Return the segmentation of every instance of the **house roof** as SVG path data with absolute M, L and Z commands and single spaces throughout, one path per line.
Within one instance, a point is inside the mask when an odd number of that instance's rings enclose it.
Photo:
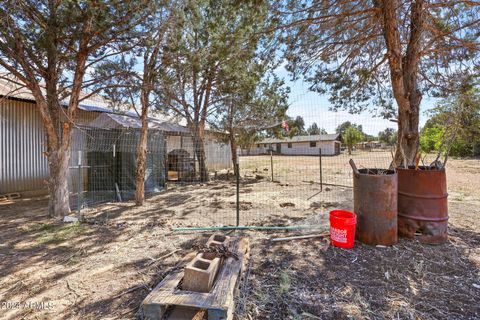
M 297 136 L 291 137 L 293 138 L 287 137 L 282 139 L 276 138 L 268 138 L 263 140 L 259 142 L 260 144 L 271 143 L 283 143 L 281 142 L 287 143 L 302 142 L 323 141 L 340 141 L 340 134 L 323 134 L 319 135 L 305 135 Z

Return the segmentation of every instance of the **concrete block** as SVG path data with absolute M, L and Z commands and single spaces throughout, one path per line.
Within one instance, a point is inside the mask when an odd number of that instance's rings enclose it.
M 220 266 L 220 258 L 216 257 L 215 253 L 206 252 L 198 254 L 185 268 L 184 273 L 182 288 L 184 290 L 198 292 L 209 292 L 213 286 L 216 275 Z
M 230 241 L 230 238 L 231 237 L 220 234 L 213 234 L 208 240 L 206 244 L 208 248 L 209 247 L 220 246 L 225 245 L 223 246 L 228 246 Z

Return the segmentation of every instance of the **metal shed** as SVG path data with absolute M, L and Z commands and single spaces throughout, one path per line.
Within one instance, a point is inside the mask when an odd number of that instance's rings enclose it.
M 45 181 L 48 177 L 49 173 L 47 158 L 44 153 L 46 148 L 46 140 L 42 120 L 32 95 L 29 91 L 19 86 L 17 82 L 8 81 L 4 76 L 0 81 L 0 194 L 19 192 L 23 195 L 46 194 L 47 190 Z M 74 121 L 77 127 L 72 133 L 72 150 L 70 164 L 72 168 L 77 166 L 80 161 L 84 166 L 89 161 L 87 151 L 92 149 L 92 144 L 88 145 L 89 136 L 95 135 L 100 130 L 119 130 L 123 132 L 138 132 L 141 125 L 140 121 L 136 113 L 130 112 L 119 114 L 112 110 L 107 100 L 99 96 L 94 96 L 82 101 L 79 106 Z M 151 151 L 157 148 L 167 148 L 162 151 L 165 155 L 172 150 L 182 148 L 193 156 L 193 144 L 190 132 L 185 126 L 161 120 L 150 118 L 149 123 L 150 128 L 149 133 L 160 145 L 148 147 Z M 209 169 L 219 169 L 230 168 L 231 164 L 230 155 L 230 147 L 218 141 L 207 132 L 206 149 L 207 165 Z M 88 176 L 86 172 L 72 169 L 69 176 L 69 187 L 73 194 L 88 187 Z M 135 143 L 135 134 L 131 134 L 130 143 Z

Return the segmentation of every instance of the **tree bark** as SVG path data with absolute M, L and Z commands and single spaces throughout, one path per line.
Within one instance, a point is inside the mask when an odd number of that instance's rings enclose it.
M 410 37 L 403 63 L 403 78 L 404 86 L 409 104 L 409 108 L 399 109 L 398 124 L 398 129 L 399 137 L 398 144 L 402 148 L 397 148 L 395 164 L 400 165 L 414 165 L 419 146 L 419 114 L 422 95 L 418 87 L 417 81 L 418 77 L 420 57 L 420 45 L 422 41 L 422 34 L 424 26 L 424 5 L 423 0 L 417 0 L 412 4 L 411 11 Z
M 49 202 L 49 216 L 56 218 L 61 218 L 70 213 L 68 182 L 68 174 L 71 150 L 71 135 L 73 123 L 79 103 L 83 80 L 86 69 L 85 67 L 88 55 L 88 37 L 84 36 L 80 41 L 75 63 L 76 63 L 72 84 L 68 106 L 65 112 L 59 100 L 58 85 L 58 64 L 56 47 L 52 48 L 48 56 L 48 65 L 45 79 L 46 85 L 46 95 L 44 96 L 38 82 L 30 68 L 24 67 L 28 80 L 27 85 L 33 94 L 41 115 L 46 133 L 47 139 L 47 150 L 46 154 L 48 159 L 50 175 L 47 183 L 50 195 Z M 90 19 L 84 26 L 84 33 L 88 34 L 92 27 L 92 20 Z M 65 115 L 65 121 L 62 121 L 62 114 Z
M 58 100 L 58 93 L 56 93 L 56 86 L 51 85 L 47 86 L 47 95 L 48 103 L 45 99 L 38 84 L 31 81 L 28 86 L 34 96 L 43 121 L 47 141 L 46 145 L 47 149 L 45 153 L 47 157 L 49 168 L 49 177 L 47 181 L 47 185 L 49 192 L 49 200 L 48 211 L 50 217 L 62 219 L 63 217 L 71 212 L 69 202 L 68 179 L 68 173 L 70 157 L 71 133 L 71 125 L 68 121 L 62 123 L 59 114 L 61 106 Z
M 398 135 L 397 148 L 395 156 L 395 162 L 396 166 L 404 166 L 413 165 L 418 151 L 419 143 L 419 132 L 418 128 L 419 120 L 419 109 L 422 96 L 418 88 L 417 80 L 418 74 L 418 67 L 420 60 L 420 49 L 422 34 L 424 27 L 424 5 L 423 0 L 418 0 L 413 2 L 411 8 L 411 16 L 410 35 L 405 56 L 402 55 L 402 49 L 399 31 L 398 30 L 398 18 L 397 10 L 398 4 L 396 0 L 385 0 L 383 1 L 377 0 L 374 5 L 382 11 L 382 17 L 384 37 L 386 45 L 393 93 L 398 106 Z
M 234 173 L 236 177 L 238 173 L 237 162 L 237 146 L 235 137 L 234 118 L 235 109 L 234 104 L 232 98 L 229 104 L 228 115 L 228 123 L 229 139 L 231 151 L 231 156 L 234 169 Z
M 50 176 L 48 180 L 48 187 L 50 196 L 49 199 L 49 216 L 56 218 L 61 218 L 70 213 L 68 182 L 68 174 L 70 155 L 70 143 L 63 143 L 63 146 L 55 150 L 51 148 L 48 154 L 48 161 L 50 173 Z M 70 131 L 70 127 L 64 131 L 64 135 L 62 139 L 66 139 L 70 140 L 70 132 L 65 132 L 66 131 Z M 65 127 L 69 126 L 67 123 Z
M 143 206 L 145 199 L 145 177 L 146 157 L 147 153 L 148 133 L 148 118 L 149 92 L 143 85 L 140 99 L 142 108 L 141 113 L 141 131 L 139 141 L 137 148 L 136 161 L 136 176 L 135 181 L 136 187 L 135 198 L 135 202 L 137 206 Z
M 233 130 L 230 130 L 229 137 L 230 146 L 231 150 L 231 154 L 232 162 L 234 167 L 234 171 L 235 177 L 238 173 L 237 162 L 237 146 L 235 136 Z
M 204 124 L 200 124 L 196 125 L 191 122 L 189 125 L 192 136 L 194 147 L 194 151 L 198 161 L 199 165 L 199 169 L 200 181 L 204 182 L 208 181 L 208 171 L 206 163 L 206 158 L 204 142 L 205 140 L 205 135 Z

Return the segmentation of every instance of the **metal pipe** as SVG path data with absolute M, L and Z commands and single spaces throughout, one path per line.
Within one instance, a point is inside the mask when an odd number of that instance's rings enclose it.
M 236 226 L 238 227 L 240 223 L 240 173 L 239 171 L 240 169 L 238 161 L 239 160 L 237 156 L 236 165 L 235 163 L 236 169 L 236 213 Z
M 274 151 L 270 150 L 271 162 L 271 179 L 273 183 L 274 180 L 273 165 L 273 152 Z
M 329 186 L 333 186 L 347 188 L 353 188 L 353 186 L 341 185 L 342 184 L 327 183 L 323 183 L 322 181 L 322 185 Z M 318 182 L 305 181 L 301 181 L 305 183 L 315 184 Z
M 298 226 L 235 226 L 213 227 L 204 227 L 178 228 L 174 228 L 173 231 L 203 231 L 226 230 L 291 230 L 310 229 L 314 229 L 316 226 L 308 225 L 302 225 Z
M 322 167 L 322 150 L 323 149 L 319 148 L 319 169 L 320 185 L 320 192 L 324 191 L 323 190 L 323 184 Z
M 81 205 L 82 201 L 81 197 L 82 189 L 82 151 L 79 150 L 77 153 L 78 159 L 77 158 L 78 168 L 78 185 L 77 202 L 77 206 L 78 216 L 80 220 L 81 218 Z
M 285 241 L 296 240 L 312 238 L 329 236 L 329 235 L 328 231 L 327 233 L 317 234 L 312 235 L 294 236 L 290 237 L 274 238 L 270 240 L 273 242 Z

